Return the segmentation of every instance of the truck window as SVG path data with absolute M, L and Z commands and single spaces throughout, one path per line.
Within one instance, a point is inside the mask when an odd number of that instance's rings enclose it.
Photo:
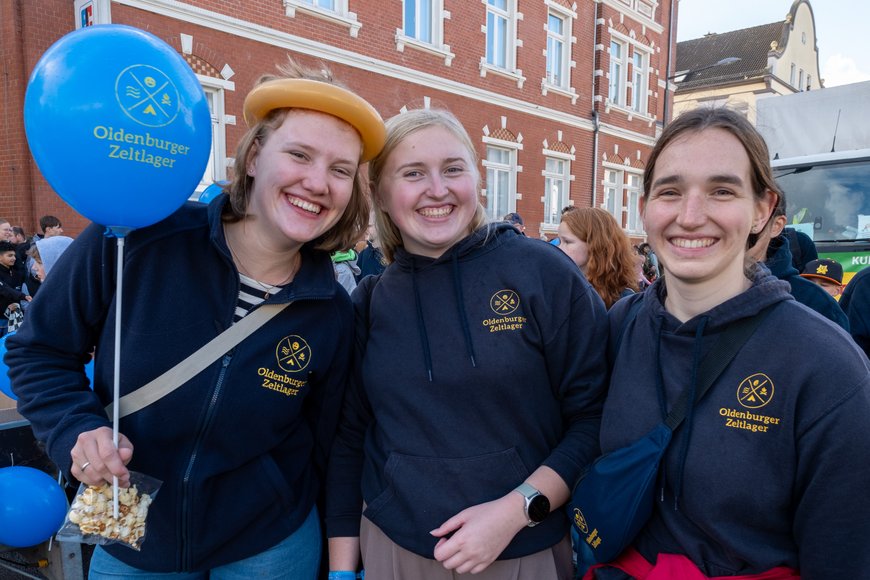
M 861 159 L 854 161 L 826 164 L 777 167 L 774 171 L 777 182 L 786 194 L 788 224 L 807 224 L 798 228 L 807 233 L 817 242 L 841 240 L 855 240 L 870 239 L 870 159 Z

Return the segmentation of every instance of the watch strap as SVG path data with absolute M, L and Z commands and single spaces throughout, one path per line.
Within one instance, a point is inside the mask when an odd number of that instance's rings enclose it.
M 517 492 L 524 496 L 528 500 L 529 500 L 536 495 L 540 495 L 540 491 L 528 483 L 524 481 L 513 490 Z

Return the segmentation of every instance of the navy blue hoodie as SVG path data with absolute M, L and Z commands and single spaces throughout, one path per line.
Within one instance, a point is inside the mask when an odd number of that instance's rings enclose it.
M 465 508 L 504 496 L 542 464 L 554 469 L 570 488 L 585 465 L 598 454 L 597 434 L 606 378 L 605 350 L 608 330 L 603 302 L 568 257 L 551 245 L 521 236 L 509 224 L 477 231 L 435 260 L 399 251 L 379 280 L 367 277 L 353 295 L 360 342 L 357 384 L 349 386 L 342 422 L 331 459 L 327 493 L 327 525 L 329 537 L 359 535 L 360 507 L 366 501 L 366 516 L 400 546 L 431 559 L 437 539 L 428 533 Z M 499 558 L 517 558 L 551 547 L 565 537 L 569 525 L 563 510 L 557 509 L 538 527 L 522 529 Z
M 849 332 L 849 320 L 835 299 L 822 288 L 808 279 L 801 277 L 799 271 L 794 267 L 789 243 L 785 235 L 781 235 L 771 240 L 764 265 L 768 267 L 773 275 L 782 280 L 787 281 L 790 285 L 790 292 L 798 302 L 817 312 L 842 327 Z
M 601 444 L 604 453 L 636 441 L 663 419 L 656 380 L 660 377 L 668 411 L 693 375 L 696 354 L 704 356 L 730 322 L 755 315 L 767 306 L 777 304 L 674 435 L 659 475 L 660 493 L 651 519 L 634 544 L 641 554 L 653 563 L 659 553 L 685 554 L 708 576 L 755 574 L 780 565 L 799 570 L 802 579 L 866 578 L 870 567 L 870 405 L 870 363 L 843 329 L 796 303 L 788 292 L 788 285 L 759 268 L 751 289 L 682 324 L 663 308 L 665 287 L 660 280 L 644 293 L 622 300 L 610 310 L 612 332 L 616 332 L 634 300 L 644 301 L 635 318 L 627 324 L 615 363 L 602 421 Z
M 141 553 L 119 545 L 106 547 L 111 554 L 129 565 L 152 571 L 199 571 L 246 558 L 271 547 L 295 531 L 310 512 L 318 492 L 339 413 L 352 349 L 352 307 L 346 292 L 339 290 L 328 253 L 303 248 L 301 267 L 294 280 L 269 302 L 295 302 L 241 343 L 180 388 L 142 410 L 120 420 L 119 430 L 135 445 L 129 468 L 164 482 L 151 507 Z M 91 225 L 69 247 L 32 303 L 23 328 L 8 339 L 6 361 L 19 408 L 54 462 L 70 477 L 70 451 L 79 433 L 110 424 L 103 407 L 112 400 L 116 300 L 115 283 L 116 240 L 104 237 L 102 227 Z M 189 204 L 157 225 L 132 232 L 126 240 L 121 348 L 121 396 L 165 372 L 231 325 L 239 291 L 239 276 L 226 245 L 219 217 L 226 197 L 209 205 Z M 88 388 L 83 366 L 95 345 L 94 390 Z
M 870 355 L 870 268 L 865 268 L 854 276 L 847 285 L 840 300 L 839 304 L 847 315 L 850 323 L 850 331 L 854 339 L 869 357 Z

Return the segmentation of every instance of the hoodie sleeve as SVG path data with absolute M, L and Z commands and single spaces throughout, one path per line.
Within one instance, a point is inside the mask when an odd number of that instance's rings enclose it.
M 108 309 L 114 298 L 115 240 L 104 237 L 100 226 L 90 225 L 68 249 L 69 257 L 58 263 L 29 308 L 25 324 L 7 339 L 5 361 L 8 366 L 12 389 L 18 398 L 18 410 L 31 424 L 35 437 L 46 444 L 47 453 L 68 478 L 71 465 L 70 451 L 80 433 L 110 424 L 104 409 L 105 404 L 89 386 L 84 367 L 105 323 Z
M 344 398 L 338 431 L 330 455 L 326 489 L 326 527 L 327 537 L 358 537 L 363 503 L 361 483 L 363 468 L 365 434 L 373 416 L 362 386 L 361 365 L 368 333 L 369 306 L 373 288 L 380 276 L 368 276 L 362 280 L 353 294 L 355 329 L 355 343 L 352 368 Z
M 551 336 L 545 338 L 545 353 L 550 382 L 560 403 L 565 431 L 563 439 L 543 463 L 559 474 L 570 490 L 584 468 L 600 454 L 599 441 L 600 420 L 607 382 L 606 348 L 608 337 L 607 313 L 602 300 L 586 281 L 578 276 L 572 292 L 568 315 L 562 319 Z
M 795 482 L 796 488 L 793 530 L 798 549 L 801 578 L 808 580 L 828 578 L 865 578 L 870 568 L 870 520 L 867 516 L 870 511 L 870 461 L 870 431 L 867 426 L 870 415 L 870 378 L 865 361 L 855 361 L 854 366 L 857 373 L 838 372 L 839 377 L 857 376 L 857 384 L 844 390 L 837 401 L 825 400 L 824 406 L 816 404 L 825 393 L 813 393 L 805 408 L 812 408 L 816 413 L 797 426 L 798 465 Z M 838 390 L 836 385 L 829 385 L 823 391 Z

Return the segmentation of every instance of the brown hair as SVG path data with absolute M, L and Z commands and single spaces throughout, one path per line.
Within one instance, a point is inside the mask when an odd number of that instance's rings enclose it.
M 726 131 L 732 135 L 741 143 L 749 158 L 751 183 L 755 199 L 759 201 L 763 200 L 767 192 L 773 192 L 780 200 L 784 196 L 774 177 L 770 162 L 769 152 L 766 143 L 760 134 L 744 116 L 730 109 L 723 107 L 700 107 L 682 114 L 667 126 L 658 139 L 649 157 L 643 174 L 644 199 L 648 199 L 650 193 L 657 160 L 663 150 L 675 140 L 687 133 L 698 133 L 704 130 L 716 128 Z M 757 242 L 758 234 L 750 234 L 746 244 L 747 250 Z
M 477 167 L 478 159 L 473 143 L 462 125 L 454 115 L 448 111 L 437 109 L 417 109 L 401 113 L 386 121 L 387 136 L 385 144 L 381 152 L 369 162 L 369 175 L 372 194 L 376 201 L 380 200 L 379 186 L 383 171 L 391 153 L 409 136 L 417 131 L 431 127 L 440 127 L 445 129 L 457 138 L 467 150 L 471 163 L 470 169 L 477 173 L 478 182 L 480 177 Z M 397 248 L 403 245 L 401 233 L 389 215 L 380 207 L 381 203 L 374 203 L 375 224 L 385 261 L 392 262 Z M 469 226 L 468 234 L 488 223 L 484 207 L 479 202 Z
M 618 300 L 625 289 L 638 290 L 638 274 L 634 254 L 628 237 L 610 213 L 602 208 L 577 208 L 562 215 L 561 220 L 577 238 L 586 243 L 588 248 L 588 261 L 584 269 L 587 279 L 604 301 L 608 309 Z
M 225 189 L 229 196 L 228 203 L 224 206 L 222 218 L 226 223 L 240 222 L 246 215 L 254 178 L 247 174 L 248 165 L 261 143 L 265 142 L 283 123 L 290 108 L 272 110 L 245 133 L 237 148 L 232 179 Z M 351 197 L 347 207 L 337 223 L 329 230 L 313 242 L 313 248 L 330 252 L 345 250 L 351 247 L 367 228 L 370 210 L 370 200 L 359 168 L 354 178 Z M 317 69 L 303 67 L 294 60 L 288 57 L 288 62 L 277 66 L 280 75 L 262 75 L 255 85 L 281 78 L 307 79 L 332 84 L 347 89 L 347 87 L 334 79 L 331 72 L 325 68 Z

